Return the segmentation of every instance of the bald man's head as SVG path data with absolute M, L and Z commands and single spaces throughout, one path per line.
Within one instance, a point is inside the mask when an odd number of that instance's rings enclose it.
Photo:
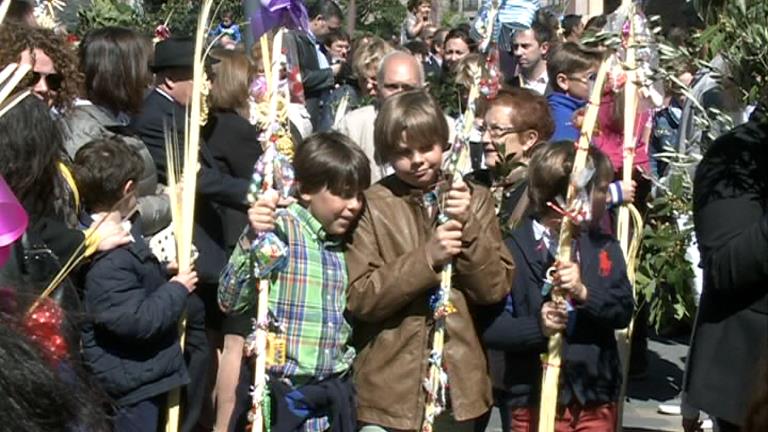
M 393 51 L 383 57 L 378 70 L 377 77 L 378 96 L 381 101 L 392 95 L 396 94 L 402 91 L 410 90 L 424 87 L 424 74 L 422 66 L 418 59 L 410 54 L 402 51 Z

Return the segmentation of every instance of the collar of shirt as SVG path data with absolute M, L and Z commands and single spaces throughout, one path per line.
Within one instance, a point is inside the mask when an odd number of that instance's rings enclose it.
M 523 75 L 520 75 L 521 85 L 522 87 L 531 89 L 538 92 L 540 94 L 544 94 L 549 81 L 547 72 L 546 71 L 537 78 L 531 80 L 527 80 Z
M 558 244 L 558 240 L 551 230 L 536 220 L 532 220 L 532 225 L 534 237 L 537 243 L 543 241 L 545 246 L 552 255 L 553 257 L 557 257 Z
M 340 247 L 342 243 L 341 237 L 329 235 L 325 230 L 320 222 L 305 208 L 298 204 L 291 204 L 288 209 L 300 222 L 306 234 L 327 249 L 334 249 Z
M 175 101 L 172 96 L 162 90 L 158 87 L 155 87 L 155 91 L 170 101 L 175 103 Z

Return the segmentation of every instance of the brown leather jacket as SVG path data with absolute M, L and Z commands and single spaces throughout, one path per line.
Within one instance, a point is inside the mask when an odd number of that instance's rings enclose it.
M 433 321 L 429 301 L 432 289 L 439 285 L 440 276 L 428 263 L 426 244 L 437 224 L 421 204 L 421 191 L 412 189 L 394 176 L 389 176 L 365 192 L 366 204 L 348 249 L 347 260 L 350 283 L 348 307 L 354 318 L 353 341 L 359 353 L 354 366 L 358 403 L 358 419 L 363 422 L 400 430 L 420 430 L 426 398 L 423 382 L 427 375 L 427 359 L 432 342 Z M 444 357 L 448 370 L 451 404 L 455 419 L 461 421 L 475 418 L 485 413 L 492 404 L 491 386 L 485 354 L 477 335 L 471 313 L 473 305 L 490 304 L 500 301 L 509 292 L 514 274 L 514 263 L 502 240 L 489 190 L 472 184 L 471 215 L 463 230 L 464 249 L 454 260 L 454 286 L 449 297 L 457 311 L 448 316 Z

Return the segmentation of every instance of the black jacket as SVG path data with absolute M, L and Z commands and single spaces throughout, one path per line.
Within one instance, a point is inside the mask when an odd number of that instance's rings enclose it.
M 613 330 L 626 327 L 630 320 L 634 305 L 623 256 L 616 240 L 600 233 L 588 232 L 581 235 L 576 242 L 583 282 L 589 289 L 586 303 L 576 307 L 575 324 L 571 333 L 565 336 L 563 346 L 563 365 L 560 382 L 559 403 L 564 405 L 575 402 L 582 404 L 612 402 L 617 400 L 621 382 L 620 364 Z M 547 352 L 547 339 L 540 328 L 540 310 L 544 300 L 541 293 L 542 281 L 547 270 L 543 247 L 534 239 L 532 220 L 529 216 L 505 240 L 518 267 L 510 296 L 501 303 L 484 309 L 478 314 L 483 340 L 487 348 L 506 352 L 503 358 L 491 357 L 491 369 L 502 370 L 503 374 L 494 376 L 494 386 L 504 391 L 504 402 L 511 406 L 531 406 L 539 404 L 542 372 L 540 355 Z M 492 363 L 504 361 L 503 367 Z
M 239 179 L 250 180 L 252 176 L 255 163 L 263 152 L 261 145 L 258 139 L 259 131 L 244 118 L 232 111 L 218 111 L 211 114 L 202 134 L 207 148 L 215 161 L 217 168 L 223 173 Z M 220 209 L 222 217 L 224 241 L 229 253 L 235 245 L 247 222 L 247 215 L 244 210 L 222 207 Z
M 236 178 L 221 172 L 216 166 L 215 160 L 205 145 L 200 146 L 200 168 L 198 172 L 197 193 L 194 235 L 194 243 L 201 254 L 195 264 L 202 283 L 217 284 L 219 274 L 227 259 L 224 247 L 224 234 L 221 214 L 212 203 L 245 211 L 246 207 L 246 196 L 249 184 L 247 180 Z M 164 121 L 171 127 L 175 122 L 179 137 L 179 142 L 183 144 L 185 108 L 153 89 L 145 99 L 141 113 L 133 119 L 131 126 L 144 142 L 151 153 L 157 167 L 158 178 L 162 183 L 167 184 L 167 174 L 164 132 Z
M 698 167 L 694 182 L 694 220 L 704 274 L 704 284 L 687 367 L 686 388 L 690 404 L 712 415 L 743 426 L 749 401 L 754 392 L 760 372 L 768 362 L 768 240 L 768 129 L 768 119 L 764 112 L 756 111 L 747 123 L 722 136 L 713 143 Z
M 177 325 L 186 303 L 188 292 L 184 286 L 176 282 L 169 282 L 165 271 L 141 238 L 140 224 L 136 223 L 131 231 L 137 242 L 94 256 L 86 276 L 84 300 L 86 319 L 82 329 L 82 348 L 85 365 L 119 405 L 126 406 L 164 393 L 189 382 L 179 341 Z
M 299 30 L 293 30 L 286 33 L 283 42 L 287 50 L 289 64 L 299 66 L 306 100 L 306 107 L 310 115 L 314 131 L 318 128 L 319 122 L 324 115 L 330 115 L 326 111 L 327 107 L 322 104 L 322 97 L 334 87 L 335 79 L 331 68 L 320 69 L 316 47 L 306 32 Z

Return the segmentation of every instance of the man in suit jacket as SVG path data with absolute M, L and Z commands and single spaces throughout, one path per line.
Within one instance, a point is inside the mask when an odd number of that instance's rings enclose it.
M 214 202 L 227 207 L 245 209 L 248 181 L 232 177 L 219 171 L 205 146 L 200 146 L 200 167 L 198 171 L 197 194 L 193 240 L 199 252 L 196 266 L 200 279 L 198 290 L 188 299 L 185 355 L 191 383 L 185 389 L 185 403 L 182 431 L 186 432 L 194 430 L 206 397 L 207 375 L 210 364 L 209 346 L 205 327 L 216 327 L 221 318 L 216 301 L 216 290 L 219 274 L 227 259 L 224 244 L 221 216 L 213 205 Z M 133 119 L 131 126 L 147 147 L 154 160 L 160 182 L 167 183 L 167 173 L 164 128 L 174 128 L 180 143 L 184 143 L 186 107 L 192 100 L 194 44 L 192 39 L 171 39 L 157 43 L 155 49 L 155 58 L 152 69 L 156 76 L 155 87 L 146 97 L 141 112 Z
M 330 65 L 325 54 L 325 49 L 322 39 L 329 32 L 340 28 L 343 15 L 338 5 L 331 0 L 316 0 L 308 3 L 309 31 L 293 30 L 286 33 L 283 42 L 287 49 L 288 62 L 292 65 L 298 65 L 300 69 L 306 102 L 306 107 L 310 115 L 314 131 L 322 131 L 329 130 L 332 125 L 332 107 L 323 104 L 322 100 L 333 88 L 335 84 L 335 78 L 341 70 L 341 64 Z

